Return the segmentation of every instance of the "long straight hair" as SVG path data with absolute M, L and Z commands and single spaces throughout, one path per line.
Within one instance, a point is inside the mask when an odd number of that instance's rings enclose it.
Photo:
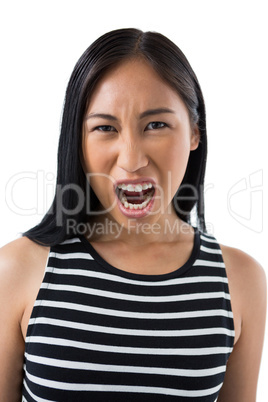
M 207 145 L 205 107 L 202 92 L 196 76 L 184 54 L 174 43 L 160 33 L 152 32 L 143 32 L 137 29 L 130 28 L 116 30 L 106 33 L 90 45 L 80 58 L 74 68 L 67 87 L 62 118 L 61 131 L 59 140 L 56 191 L 52 205 L 39 224 L 22 234 L 39 244 L 50 246 L 60 243 L 71 236 L 67 229 L 67 224 L 70 217 L 76 225 L 87 222 L 90 218 L 90 211 L 96 211 L 100 203 L 89 184 L 82 167 L 80 159 L 82 143 L 82 130 L 83 122 L 89 101 L 97 83 L 109 69 L 124 60 L 137 57 L 147 60 L 159 75 L 176 91 L 183 101 L 189 113 L 190 124 L 199 126 L 200 142 L 198 147 L 195 151 L 191 151 L 186 170 L 183 180 L 173 199 L 173 204 L 178 217 L 189 224 L 194 210 L 196 213 L 196 225 L 200 230 L 205 231 L 204 207 L 204 180 L 206 163 Z

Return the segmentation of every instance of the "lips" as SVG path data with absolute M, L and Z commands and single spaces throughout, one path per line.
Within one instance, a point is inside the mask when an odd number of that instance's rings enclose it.
M 120 209 L 123 214 L 132 217 L 141 217 L 145 215 L 149 212 L 152 207 L 153 202 L 154 198 L 155 189 L 155 185 L 152 181 L 130 182 L 129 181 L 125 182 L 117 183 L 115 190 L 118 200 L 118 204 Z

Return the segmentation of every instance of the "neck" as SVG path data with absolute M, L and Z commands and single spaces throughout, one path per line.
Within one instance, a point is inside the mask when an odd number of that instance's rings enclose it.
M 195 232 L 190 225 L 184 222 L 175 214 L 170 214 L 162 215 L 160 219 L 155 222 L 150 224 L 136 219 L 129 219 L 126 225 L 120 225 L 109 216 L 105 216 L 96 218 L 87 223 L 85 227 L 86 231 L 83 233 L 90 242 L 122 242 L 134 247 L 146 246 L 146 244 L 159 243 L 168 243 L 178 241 L 181 235 Z

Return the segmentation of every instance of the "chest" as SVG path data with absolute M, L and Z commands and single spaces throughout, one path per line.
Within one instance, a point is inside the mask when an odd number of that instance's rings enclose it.
M 148 244 L 144 247 L 131 248 L 121 247 L 111 244 L 107 245 L 102 243 L 94 243 L 93 245 L 100 256 L 112 266 L 134 274 L 153 275 L 163 275 L 174 271 L 183 266 L 188 260 L 191 255 L 193 248 L 192 242 L 185 242 L 180 244 L 176 243 L 168 244 L 155 244 L 148 247 Z
M 225 281 L 216 276 L 212 279 L 202 273 L 202 266 L 196 266 L 185 276 L 164 281 L 151 282 L 129 279 L 108 273 L 100 268 L 95 261 L 83 262 L 75 269 L 62 261 L 51 260 L 54 266 L 48 269 L 31 317 L 26 342 L 26 359 L 24 389 L 24 395 L 59 401 L 88 400 L 89 395 L 95 400 L 102 400 L 108 392 L 110 401 L 117 401 L 129 399 L 144 401 L 173 397 L 185 398 L 202 396 L 208 401 L 214 401 L 223 381 L 226 363 L 232 349 L 233 335 L 229 296 Z

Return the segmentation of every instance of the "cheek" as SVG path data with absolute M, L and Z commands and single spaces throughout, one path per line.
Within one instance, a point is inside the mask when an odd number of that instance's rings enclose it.
M 89 183 L 96 195 L 102 203 L 106 203 L 105 200 L 107 194 L 112 193 L 107 191 L 109 189 L 113 190 L 113 181 L 109 175 L 108 160 L 103 156 L 107 155 L 97 147 L 93 147 L 87 144 L 87 148 L 83 150 L 83 165 L 86 176 Z
M 83 155 L 84 167 L 87 173 L 100 173 L 108 175 L 110 172 L 111 162 L 112 160 L 111 153 L 107 147 L 103 146 L 103 144 L 93 143 L 89 140 L 84 144 Z
M 154 158 L 156 163 L 167 171 L 168 170 L 175 174 L 175 175 L 179 176 L 181 172 L 184 174 L 188 161 L 190 153 L 190 146 L 189 141 L 185 140 L 186 141 L 180 141 L 176 140 L 165 144 L 161 144 L 161 146 L 152 151 L 151 155 L 152 154 Z
M 159 169 L 161 165 L 161 181 L 163 184 L 163 195 L 166 200 L 166 202 L 170 202 L 174 196 L 182 182 L 187 166 L 190 153 L 189 141 L 179 142 L 175 141 L 166 147 L 162 147 L 161 150 L 155 153 L 156 159 L 155 159 L 158 164 Z
M 108 209 L 112 207 L 116 201 L 116 197 L 114 191 L 114 183 L 110 175 L 104 173 L 100 173 L 95 171 L 96 172 L 90 172 L 87 177 L 88 179 L 89 184 L 93 190 L 102 205 L 105 209 Z
M 94 172 L 99 171 L 99 165 L 101 161 L 101 158 L 99 157 L 99 153 L 97 149 L 94 149 L 94 151 L 93 151 L 93 147 L 88 144 L 87 143 L 85 147 L 84 145 L 83 154 L 84 166 L 86 170 L 86 173 L 90 173 Z

